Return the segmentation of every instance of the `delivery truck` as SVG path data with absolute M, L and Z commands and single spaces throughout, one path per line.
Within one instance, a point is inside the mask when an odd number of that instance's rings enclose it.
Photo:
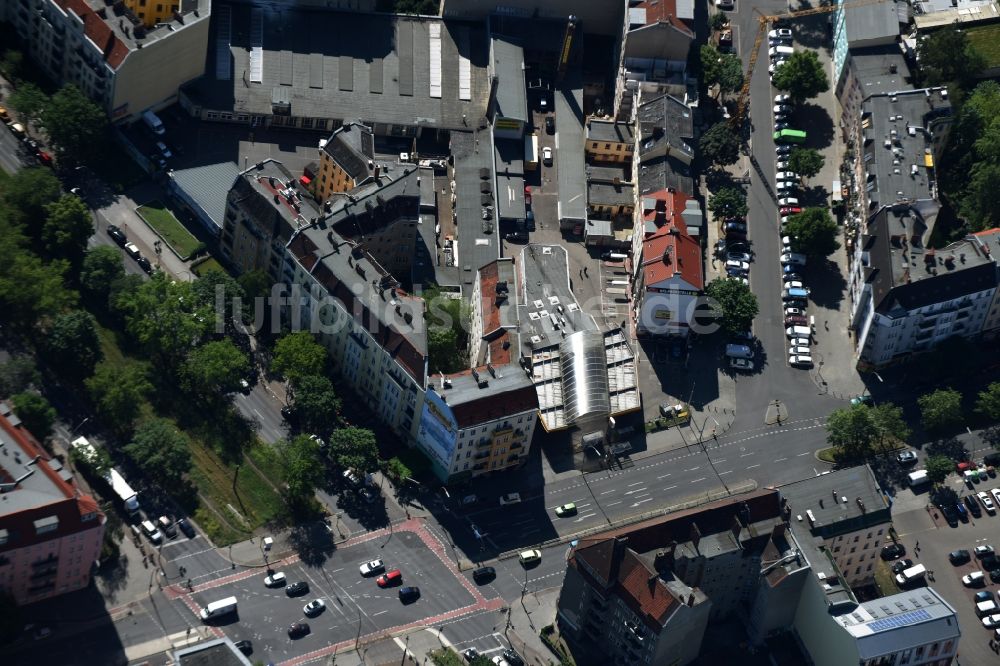
M 129 514 L 132 515 L 138 512 L 140 508 L 138 493 L 134 491 L 121 474 L 115 469 L 111 467 L 106 474 L 105 479 L 116 495 L 120 498 Z

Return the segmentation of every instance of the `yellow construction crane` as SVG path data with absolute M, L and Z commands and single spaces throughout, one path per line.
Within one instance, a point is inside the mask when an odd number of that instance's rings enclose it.
M 770 25 L 781 19 L 791 19 L 820 14 L 830 13 L 842 9 L 848 9 L 865 5 L 881 3 L 888 0 L 856 0 L 856 1 L 839 4 L 835 4 L 774 15 L 764 15 L 754 7 L 754 12 L 759 14 L 759 25 L 750 56 L 747 70 L 737 103 L 737 112 L 731 117 L 731 123 L 738 127 L 743 121 L 749 99 L 750 84 L 757 60 L 761 45 Z

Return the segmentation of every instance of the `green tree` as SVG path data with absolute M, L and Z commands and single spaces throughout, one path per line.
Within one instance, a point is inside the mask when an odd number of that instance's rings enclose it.
M 214 326 L 214 314 L 211 307 L 200 304 L 194 297 L 191 283 L 175 281 L 160 271 L 135 289 L 116 293 L 115 308 L 124 313 L 127 332 L 145 347 L 150 356 L 163 368 L 172 371 L 180 366 L 190 350 L 199 344 Z
M 49 437 L 57 415 L 56 411 L 44 397 L 34 392 L 21 392 L 10 397 L 15 412 L 24 425 L 34 436 L 40 442 Z
M 454 299 L 435 287 L 422 293 L 427 309 L 425 317 L 428 345 L 428 361 L 433 372 L 451 373 L 468 369 L 469 361 L 467 353 L 467 328 L 464 324 L 469 316 L 469 312 L 460 299 Z
M 838 225 L 831 217 L 826 208 L 807 208 L 801 213 L 791 216 L 785 228 L 785 233 L 791 236 L 791 246 L 793 251 L 802 253 L 812 258 L 820 259 L 828 256 L 841 247 L 838 238 L 840 231 Z
M 732 92 L 740 88 L 743 83 L 743 77 L 742 64 L 739 58 L 733 54 L 723 54 L 714 46 L 706 44 L 701 46 L 700 54 L 704 84 L 708 87 L 718 85 L 720 93 Z
M 872 420 L 876 429 L 879 445 L 884 445 L 886 441 L 895 442 L 905 442 L 909 437 L 911 432 L 904 419 L 902 409 L 893 403 L 885 402 L 869 408 Z
M 45 109 L 49 102 L 49 98 L 39 87 L 32 83 L 24 82 L 8 97 L 8 103 L 30 126 L 38 127 Z
M 816 52 L 812 50 L 794 52 L 786 62 L 778 66 L 775 70 L 772 81 L 775 88 L 787 92 L 794 101 L 800 103 L 829 90 L 829 81 L 824 66 L 820 63 Z
M 206 395 L 228 394 L 240 389 L 241 383 L 250 373 L 250 362 L 246 355 L 228 339 L 212 341 L 194 349 L 189 353 L 182 370 L 182 374 L 192 391 Z
M 699 145 L 703 157 L 706 162 L 723 166 L 735 163 L 739 159 L 740 139 L 729 123 L 720 122 L 708 129 L 700 138 Z
M 355 427 L 348 427 L 333 431 L 329 439 L 329 454 L 336 464 L 343 468 L 352 468 L 362 474 L 374 472 L 379 468 L 379 461 L 378 450 L 375 435 L 371 430 Z
M 918 39 L 917 46 L 917 58 L 927 83 L 933 85 L 954 83 L 966 89 L 980 72 L 986 68 L 987 60 L 972 46 L 964 30 L 956 25 L 936 30 Z
M 759 307 L 757 299 L 748 286 L 737 280 L 725 278 L 716 278 L 709 283 L 705 289 L 706 296 L 714 300 L 717 305 L 720 326 L 723 331 L 729 334 L 735 334 L 749 330 L 753 320 L 759 312 Z
M 82 200 L 74 195 L 67 194 L 46 206 L 47 216 L 42 229 L 42 239 L 47 256 L 67 259 L 73 265 L 79 266 L 83 259 L 89 238 L 93 235 L 94 226 L 90 211 Z
M 96 321 L 90 313 L 83 310 L 74 310 L 59 315 L 55 317 L 44 338 L 43 348 L 48 358 L 57 371 L 73 378 L 80 379 L 92 375 L 95 366 L 103 357 Z
M 8 228 L 7 235 L 0 224 L 0 257 L 5 258 L 0 263 L 0 309 L 5 320 L 19 330 L 33 330 L 41 320 L 56 314 L 75 302 L 75 293 L 65 288 L 63 277 L 70 267 L 62 260 L 45 263 L 15 239 L 16 233 Z
M 835 410 L 828 415 L 826 425 L 828 442 L 833 446 L 839 448 L 845 458 L 852 459 L 857 459 L 865 457 L 870 454 L 874 440 L 879 434 L 869 407 L 863 404 L 859 404 Z
M 286 489 L 286 500 L 293 505 L 301 505 L 313 496 L 316 488 L 323 479 L 323 466 L 317 462 L 320 457 L 319 445 L 305 434 L 295 437 L 282 447 L 281 461 Z
M 221 325 L 233 321 L 233 311 L 234 299 L 244 299 L 244 291 L 241 285 L 227 273 L 217 270 L 209 270 L 193 283 L 193 291 L 200 304 L 210 307 L 216 315 L 216 324 L 217 330 L 222 330 Z M 242 319 L 242 312 L 239 318 Z
M 385 467 L 385 473 L 394 483 L 398 484 L 404 479 L 413 477 L 413 471 L 399 458 L 394 456 L 387 461 Z
M 29 234 L 33 241 L 40 243 L 44 226 L 42 222 L 47 218 L 47 206 L 61 198 L 61 184 L 51 170 L 39 167 L 34 167 L 20 170 L 6 182 L 3 188 L 3 196 L 11 214 L 11 221 L 22 226 L 25 233 Z
M 995 421 L 1000 420 L 1000 382 L 993 382 L 985 389 L 978 394 L 975 411 L 988 419 Z
M 38 384 L 41 378 L 33 358 L 26 355 L 14 356 L 0 364 L 0 396 L 6 396 L 25 391 Z
M 920 408 L 923 426 L 930 431 L 940 431 L 959 424 L 962 420 L 961 395 L 958 391 L 948 388 L 936 390 L 928 394 L 920 396 L 917 401 Z
M 133 441 L 125 446 L 124 451 L 136 465 L 151 479 L 156 479 L 161 487 L 176 489 L 180 487 L 184 477 L 191 465 L 191 457 L 187 436 L 178 429 L 171 421 L 161 418 L 151 418 L 138 426 L 133 437 Z
M 803 178 L 807 179 L 815 177 L 821 170 L 824 164 L 824 158 L 820 152 L 814 149 L 795 147 L 791 152 L 789 158 L 789 170 L 798 174 Z
M 92 162 L 103 153 L 108 135 L 108 119 L 103 110 L 88 98 L 75 85 L 69 84 L 59 89 L 50 99 L 41 116 L 41 121 L 54 145 L 59 164 L 64 168 L 87 162 Z
M 971 229 L 975 231 L 984 230 L 996 226 L 1000 221 L 1000 164 L 983 162 L 972 165 L 971 173 L 966 187 L 959 199 L 960 209 Z
M 0 58 L 0 73 L 6 80 L 16 82 L 20 81 L 23 62 L 23 54 L 19 51 L 12 49 L 5 50 Z M 21 82 L 20 87 L 26 85 Z
M 733 218 L 744 218 L 749 211 L 746 192 L 740 187 L 722 187 L 709 196 L 708 207 L 716 219 Z
M 85 452 L 79 448 L 71 447 L 69 451 L 69 457 L 78 468 L 84 469 L 95 477 L 104 477 L 106 471 L 112 467 L 113 463 L 107 449 L 103 447 L 92 446 L 92 452 Z
M 724 13 L 718 12 L 713 15 L 710 19 L 710 26 L 712 30 L 719 31 L 723 30 L 730 23 L 727 17 Z
M 271 369 L 293 383 L 302 377 L 324 373 L 328 359 L 326 349 L 316 341 L 308 331 L 298 331 L 286 335 L 277 341 L 275 345 Z
M 270 294 L 273 282 L 263 270 L 255 270 L 241 274 L 236 280 L 241 287 L 246 297 L 250 299 L 268 297 Z
M 110 427 L 119 434 L 130 433 L 146 399 L 152 393 L 153 387 L 149 380 L 149 370 L 147 364 L 132 361 L 121 365 L 108 362 L 99 363 L 93 375 L 85 381 L 85 385 L 98 413 Z
M 122 258 L 117 249 L 111 246 L 102 245 L 87 251 L 84 257 L 80 278 L 81 287 L 85 294 L 93 299 L 103 309 L 107 307 L 107 301 L 113 283 L 125 275 Z
M 308 375 L 297 379 L 293 386 L 294 411 L 304 431 L 318 433 L 324 436 L 330 432 L 336 423 L 341 404 L 332 383 L 327 377 L 318 375 Z
M 924 467 L 927 472 L 930 479 L 934 484 L 940 484 L 954 470 L 955 466 L 954 462 L 947 456 L 938 454 L 930 456 L 926 459 Z

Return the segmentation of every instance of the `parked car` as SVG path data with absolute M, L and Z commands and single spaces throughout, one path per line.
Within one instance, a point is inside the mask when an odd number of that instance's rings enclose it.
M 779 209 L 779 211 L 782 216 L 786 216 L 795 215 L 801 213 L 803 209 L 801 207 L 793 205 L 788 206 L 784 206 Z
M 994 614 L 983 617 L 981 621 L 984 627 L 989 628 L 994 628 L 1000 625 L 1000 614 Z
M 790 306 L 786 306 L 784 309 L 784 316 L 805 316 L 807 312 L 803 309 L 798 307 Z
M 187 519 L 181 518 L 176 523 L 177 527 L 190 539 L 196 537 L 196 532 Z
M 138 259 L 141 255 L 139 248 L 135 244 L 127 241 L 124 245 L 124 249 L 129 256 L 134 259 Z
M 775 149 L 776 155 L 786 155 L 790 154 L 792 150 L 792 146 L 785 144 L 780 144 L 782 145 L 777 145 Z
M 555 134 L 555 126 L 554 117 L 550 115 L 551 116 L 546 116 L 545 121 L 545 127 L 546 133 L 551 134 Z
M 994 504 L 989 494 L 984 491 L 982 491 L 976 494 L 984 508 L 989 515 L 994 515 L 996 511 Z
M 736 251 L 729 251 L 726 256 L 729 261 L 738 261 L 746 263 L 751 261 L 752 259 L 750 254 L 746 252 Z
M 974 547 L 974 553 L 977 559 L 982 559 L 989 555 L 993 555 L 995 551 L 992 545 L 985 544 Z
M 882 559 L 888 561 L 897 559 L 906 554 L 906 549 L 902 544 L 896 543 L 886 545 L 882 549 L 880 555 Z
M 490 582 L 496 578 L 496 572 L 494 568 L 490 566 L 483 566 L 474 570 L 472 575 L 474 581 L 478 584 L 484 584 Z
M 798 199 L 793 197 L 789 197 L 785 198 L 778 199 L 778 204 L 779 208 L 784 207 L 798 207 L 799 203 Z
M 979 504 L 973 495 L 964 496 L 964 500 L 971 514 L 976 518 L 981 518 L 982 512 Z
M 774 96 L 774 100 L 773 100 L 775 104 L 785 104 L 791 102 L 791 96 L 787 94 L 779 94 Z
M 542 150 L 542 157 L 543 163 L 547 166 L 551 166 L 553 162 L 553 152 L 551 147 L 546 146 Z
M 785 315 L 784 322 L 785 326 L 804 326 L 808 325 L 809 321 L 806 316 L 796 315 Z
M 524 666 L 525 662 L 517 652 L 510 648 L 504 648 L 501 652 L 501 656 L 512 666 Z
M 471 662 L 478 658 L 481 654 L 475 647 L 469 647 L 461 653 L 467 662 Z
M 962 577 L 962 584 L 968 587 L 982 587 L 985 583 L 985 574 L 981 571 L 974 571 Z
M 794 345 L 789 347 L 789 355 L 804 355 L 806 356 L 811 355 L 811 350 L 810 346 L 806 345 Z
M 741 371 L 748 371 L 753 369 L 753 361 L 749 359 L 730 358 L 729 361 L 729 367 L 734 370 Z
M 727 232 L 733 232 L 746 233 L 747 229 L 747 225 L 742 222 L 731 221 L 724 224 L 724 230 Z
M 981 603 L 985 601 L 994 601 L 995 598 L 993 592 L 988 590 L 982 590 L 975 593 L 974 600 L 976 604 Z
M 813 361 L 811 355 L 796 355 L 794 354 L 789 356 L 789 364 L 796 367 L 811 368 L 813 365 Z
M 768 31 L 768 37 L 773 39 L 774 38 L 791 40 L 793 36 L 791 30 L 787 28 L 779 28 Z
M 780 171 L 776 173 L 776 180 L 794 180 L 796 181 L 800 179 L 800 175 L 792 171 Z
M 107 227 L 107 233 L 119 246 L 124 247 L 128 241 L 126 235 L 120 228 L 110 223 Z
M 913 561 L 910 559 L 903 559 L 895 562 L 891 567 L 892 573 L 895 574 L 900 574 L 905 570 L 913 566 Z
M 136 258 L 136 262 L 142 270 L 148 274 L 151 274 L 153 271 L 153 267 L 149 259 L 141 255 Z
M 969 551 L 964 549 L 959 549 L 949 553 L 948 558 L 951 563 L 956 566 L 969 562 L 971 558 Z
M 270 587 L 279 587 L 286 584 L 286 575 L 282 572 L 273 572 L 264 579 L 265 586 Z

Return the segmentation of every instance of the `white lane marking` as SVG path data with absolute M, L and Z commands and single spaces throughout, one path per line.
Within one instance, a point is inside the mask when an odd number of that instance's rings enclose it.
M 664 488 L 664 490 L 669 490 L 673 489 L 677 487 L 677 485 L 674 485 Z
M 658 479 L 656 480 L 661 480 L 672 475 L 669 473 L 664 475 L 656 477 Z
M 760 467 L 760 464 L 756 464 L 754 465 L 748 466 L 747 469 L 751 469 L 753 468 Z
M 775 463 L 787 460 L 788 459 L 784 457 L 782 458 L 781 458 L 774 460 Z
M 706 477 L 701 477 L 701 478 L 693 480 L 689 483 L 697 483 L 706 479 Z

